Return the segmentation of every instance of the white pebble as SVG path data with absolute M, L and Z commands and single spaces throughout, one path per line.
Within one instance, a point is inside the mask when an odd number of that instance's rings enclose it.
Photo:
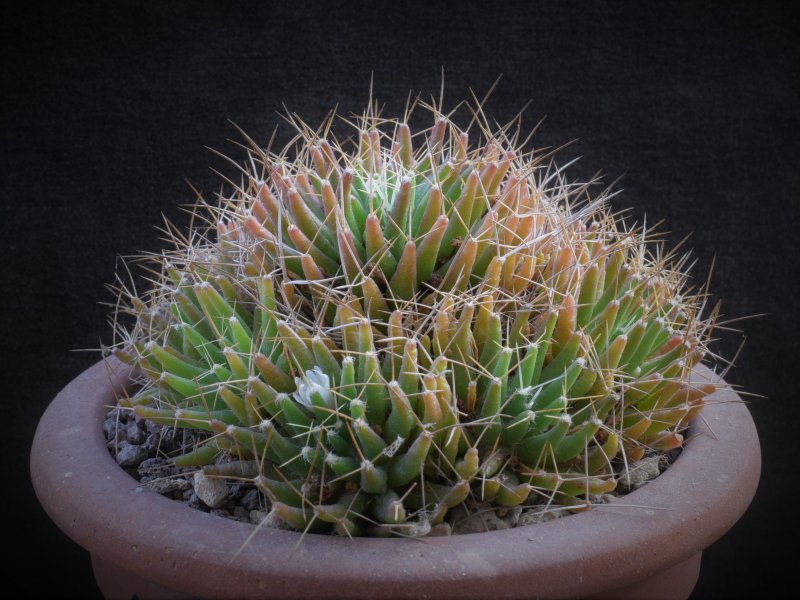
M 202 472 L 195 473 L 193 483 L 195 492 L 200 500 L 204 502 L 208 507 L 213 509 L 221 506 L 226 501 L 228 494 L 228 488 L 224 480 L 208 477 Z

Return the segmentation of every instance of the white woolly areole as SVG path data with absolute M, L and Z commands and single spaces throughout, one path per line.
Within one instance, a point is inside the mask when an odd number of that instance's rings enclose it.
M 392 457 L 402 446 L 405 440 L 402 436 L 398 436 L 396 440 L 384 448 L 383 453 L 386 457 Z

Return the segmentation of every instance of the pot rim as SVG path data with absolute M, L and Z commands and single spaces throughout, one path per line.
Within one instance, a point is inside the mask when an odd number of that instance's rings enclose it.
M 31 473 L 36 494 L 48 514 L 66 534 L 96 556 L 161 585 L 193 595 L 246 598 L 274 594 L 284 597 L 389 597 L 398 595 L 443 597 L 534 596 L 580 596 L 618 588 L 645 579 L 702 551 L 727 531 L 747 509 L 755 493 L 760 475 L 760 449 L 756 429 L 746 406 L 727 384 L 708 397 L 701 415 L 691 422 L 683 452 L 671 467 L 655 480 L 610 504 L 598 505 L 586 512 L 543 523 L 483 533 L 419 539 L 345 538 L 299 533 L 256 526 L 204 513 L 148 491 L 116 464 L 107 449 L 101 427 L 109 407 L 115 404 L 114 391 L 126 386 L 131 369 L 114 358 L 98 362 L 69 383 L 51 403 L 39 423 L 31 452 Z M 697 380 L 722 380 L 704 365 L 694 369 Z

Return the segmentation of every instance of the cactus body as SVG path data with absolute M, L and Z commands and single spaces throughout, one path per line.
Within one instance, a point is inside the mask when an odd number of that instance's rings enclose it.
M 219 225 L 166 257 L 161 281 L 149 298 L 130 302 L 137 323 L 116 349 L 117 356 L 138 366 L 143 386 L 129 402 L 140 416 L 162 424 L 208 431 L 206 444 L 175 461 L 183 465 L 204 465 L 227 455 L 245 468 L 283 522 L 298 530 L 407 535 L 431 529 L 454 506 L 481 500 L 509 507 L 543 500 L 577 506 L 616 486 L 612 461 L 639 456 L 646 448 L 667 449 L 680 443 L 678 432 L 714 387 L 691 385 L 690 369 L 703 357 L 709 324 L 699 318 L 700 301 L 684 292 L 684 275 L 647 253 L 644 236 L 625 230 L 605 210 L 601 199 L 579 205 L 585 190 L 564 185 L 538 158 L 525 155 L 500 131 L 470 148 L 468 134 L 439 114 L 432 129 L 414 136 L 406 123 L 365 118 L 358 129 L 356 148 L 340 147 L 307 132 L 294 160 L 258 151 L 251 158 L 256 168 L 233 197 L 211 210 Z

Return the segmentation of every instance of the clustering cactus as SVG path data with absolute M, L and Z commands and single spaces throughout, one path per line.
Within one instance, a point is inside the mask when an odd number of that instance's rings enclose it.
M 644 234 L 625 231 L 599 200 L 589 202 L 586 187 L 564 184 L 560 171 L 519 150 L 503 129 L 492 134 L 487 126 L 477 143 L 436 110 L 434 127 L 414 136 L 406 123 L 365 116 L 357 127 L 357 143 L 337 144 L 299 124 L 299 142 L 277 156 L 253 146 L 241 187 L 211 210 L 217 228 L 192 232 L 191 239 L 164 256 L 156 287 L 146 297 L 129 302 L 137 322 L 116 347 L 115 355 L 137 366 L 142 386 L 127 401 L 139 416 L 166 425 L 207 431 L 206 442 L 174 460 L 218 475 L 250 479 L 264 492 L 276 517 L 302 532 L 332 529 L 342 535 L 423 535 L 455 506 L 476 501 L 504 506 L 543 503 L 580 507 L 616 486 L 615 461 L 636 461 L 648 448 L 663 451 L 682 445 L 680 429 L 699 409 L 713 386 L 692 384 L 689 373 L 704 354 L 710 323 L 700 319 L 702 300 L 685 292 L 685 275 L 648 251 Z

